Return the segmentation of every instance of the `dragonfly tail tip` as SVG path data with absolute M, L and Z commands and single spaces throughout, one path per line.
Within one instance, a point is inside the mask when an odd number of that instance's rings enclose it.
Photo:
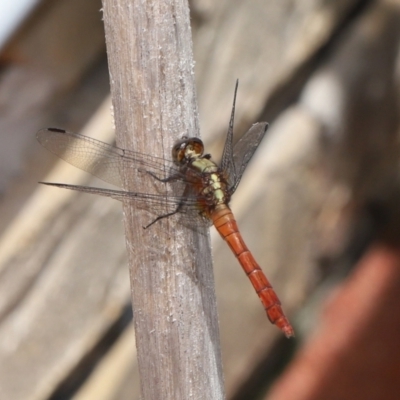
M 293 327 L 290 325 L 283 327 L 282 330 L 283 332 L 288 339 L 296 337 L 295 336 L 295 335 Z

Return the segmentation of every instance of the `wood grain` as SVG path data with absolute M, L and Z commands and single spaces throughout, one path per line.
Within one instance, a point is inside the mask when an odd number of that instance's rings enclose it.
M 131 277 L 132 298 L 142 399 L 186 399 L 191 398 L 222 399 L 223 395 L 221 360 L 209 236 L 205 231 L 195 232 L 179 226 L 174 218 L 162 221 L 145 231 L 141 228 L 149 223 L 148 216 L 135 209 L 133 204 L 127 203 L 123 206 Z M 170 158 L 170 150 L 175 140 L 182 135 L 198 136 L 199 130 L 193 71 L 193 60 L 188 5 L 186 1 L 104 1 L 104 17 L 117 138 L 121 147 Z M 125 171 L 126 188 L 131 188 L 133 178 L 130 171 Z M 147 190 L 136 186 L 135 191 Z

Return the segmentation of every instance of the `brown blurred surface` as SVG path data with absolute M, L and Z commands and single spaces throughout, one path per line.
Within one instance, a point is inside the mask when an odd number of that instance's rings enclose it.
M 382 243 L 376 243 L 370 247 L 351 275 L 331 296 L 325 303 L 318 328 L 307 340 L 303 347 L 265 399 L 272 400 L 338 400 L 366 399 L 364 400 L 398 399 L 400 391 L 400 349 L 399 345 L 400 319 L 400 248 L 390 247 Z

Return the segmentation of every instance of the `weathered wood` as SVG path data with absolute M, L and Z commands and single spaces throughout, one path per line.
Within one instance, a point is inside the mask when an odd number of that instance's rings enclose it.
M 308 63 L 318 50 L 330 40 L 332 34 L 360 0 L 339 0 L 327 3 L 322 0 L 318 0 L 312 3 L 296 2 L 289 0 L 275 1 L 255 0 L 249 2 L 235 1 L 193 2 L 193 14 L 200 16 L 201 25 L 194 32 L 194 49 L 196 64 L 196 80 L 199 88 L 207 94 L 203 96 L 201 91 L 199 98 L 200 116 L 208 115 L 206 119 L 201 120 L 202 133 L 215 132 L 226 132 L 226 122 L 221 117 L 229 112 L 231 97 L 231 88 L 236 79 L 240 79 L 239 97 L 243 100 L 237 111 L 236 126 L 243 129 L 249 124 L 254 123 L 264 109 L 269 106 L 274 96 L 280 91 L 283 95 L 282 102 L 274 114 L 279 113 L 290 99 L 293 84 L 292 80 L 303 66 Z M 268 112 L 268 122 L 271 122 L 271 113 Z
M 12 400 L 35 400 L 49 398 L 60 384 L 75 369 L 82 359 L 101 339 L 111 326 L 119 317 L 129 297 L 128 275 L 126 268 L 121 219 L 121 206 L 112 200 L 87 196 L 67 191 L 38 186 L 37 190 L 15 220 L 1 237 L 0 246 L 0 398 Z M 86 183 L 87 174 L 61 161 L 50 176 L 44 177 L 45 181 L 56 181 Z M 106 102 L 83 133 L 88 135 L 111 132 L 110 103 Z
M 29 164 L 32 158 L 41 156 L 34 152 L 40 148 L 36 144 L 34 134 L 38 129 L 61 120 L 58 124 L 68 124 L 69 129 L 80 129 L 107 94 L 107 81 L 97 81 L 97 100 L 95 96 L 86 96 L 86 104 L 79 104 L 79 112 L 72 116 L 70 103 L 77 104 L 77 98 L 72 100 L 71 95 L 84 86 L 83 76 L 99 60 L 105 57 L 104 28 L 98 11 L 101 5 L 100 0 L 84 2 L 72 0 L 67 2 L 53 1 L 42 2 L 27 20 L 23 23 L 18 32 L 2 50 L 1 57 L 2 62 L 0 90 L 2 113 L 0 120 L 0 191 L 1 197 L 0 220 L 0 232 L 4 229 L 18 213 L 24 202 L 34 189 L 39 176 L 45 174 L 47 169 L 43 163 Z M 32 175 L 35 167 L 38 173 L 35 180 Z
M 142 399 L 223 399 L 223 383 L 215 296 L 209 238 L 207 232 L 194 232 L 179 225 L 173 217 L 158 223 L 145 231 L 141 228 L 149 223 L 149 215 L 138 212 L 131 203 L 126 203 L 124 207 L 128 254 L 130 265 L 133 307 L 141 385 Z M 199 132 L 196 100 L 193 73 L 193 61 L 188 3 L 184 0 L 158 1 L 104 0 L 104 16 L 117 138 L 122 147 L 169 158 L 174 140 L 183 135 L 197 136 Z M 126 188 L 134 184 L 130 171 L 126 171 Z M 137 192 L 147 189 L 135 186 Z
M 118 340 L 118 341 L 101 361 L 97 366 L 94 372 L 85 382 L 73 399 L 74 400 L 106 400 L 115 399 L 122 400 L 126 399 L 134 400 L 139 399 L 140 393 L 139 376 L 137 368 L 136 355 L 136 349 L 134 337 L 134 328 L 132 322 Z M 126 395 L 122 393 L 127 386 L 123 381 L 128 380 L 130 384 Z

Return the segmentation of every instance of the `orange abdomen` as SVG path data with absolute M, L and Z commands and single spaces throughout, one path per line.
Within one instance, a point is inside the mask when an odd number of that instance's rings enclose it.
M 243 269 L 250 280 L 260 299 L 266 311 L 268 317 L 270 321 L 283 331 L 286 336 L 290 337 L 294 336 L 294 331 L 289 321 L 283 312 L 280 301 L 270 283 L 244 242 L 242 237 L 238 229 L 236 221 L 229 207 L 225 205 L 220 205 L 212 212 L 210 216 L 215 226 L 222 238 L 226 241 L 240 263 Z

